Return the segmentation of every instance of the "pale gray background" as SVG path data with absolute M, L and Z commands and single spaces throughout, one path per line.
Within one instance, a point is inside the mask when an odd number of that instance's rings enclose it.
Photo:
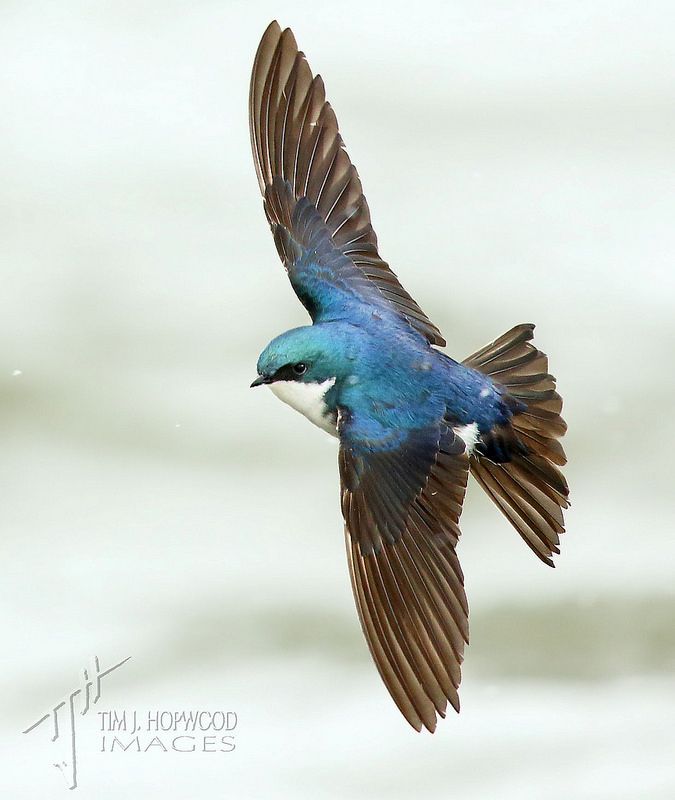
M 97 653 L 105 664 L 134 657 L 104 684 L 101 708 L 235 709 L 241 718 L 233 754 L 100 754 L 94 713 L 80 722 L 80 798 L 397 798 L 666 800 L 675 796 L 672 445 L 675 165 L 675 8 L 672 2 L 178 2 L 83 2 L 3 2 L 0 6 L 0 223 L 2 227 L 0 329 L 2 709 L 0 788 L 12 798 L 67 796 L 45 728 L 19 734 L 77 684 L 79 671 Z M 460 549 L 472 611 L 472 643 L 465 662 L 461 715 L 448 717 L 435 736 L 416 735 L 399 716 L 370 662 L 350 598 L 338 503 L 335 445 L 263 390 L 248 391 L 258 353 L 272 335 L 306 320 L 283 275 L 263 215 L 249 149 L 246 106 L 250 65 L 260 36 L 272 17 L 292 26 L 315 71 L 321 71 L 367 194 L 384 254 L 461 358 L 518 322 L 534 321 L 565 400 L 573 507 L 556 571 L 541 566 L 476 487 L 469 494 Z

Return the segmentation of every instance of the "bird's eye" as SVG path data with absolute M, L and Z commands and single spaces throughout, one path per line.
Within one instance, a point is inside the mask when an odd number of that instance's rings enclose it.
M 293 372 L 297 375 L 302 375 L 306 372 L 307 368 L 306 364 L 302 362 L 299 362 L 293 365 Z

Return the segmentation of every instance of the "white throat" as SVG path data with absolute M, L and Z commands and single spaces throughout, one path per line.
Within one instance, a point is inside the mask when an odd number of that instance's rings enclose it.
M 269 384 L 269 388 L 278 398 L 303 415 L 313 423 L 333 436 L 337 436 L 335 418 L 329 411 L 325 402 L 325 395 L 335 383 L 336 379 L 334 377 L 321 383 L 305 383 L 297 381 L 276 381 Z

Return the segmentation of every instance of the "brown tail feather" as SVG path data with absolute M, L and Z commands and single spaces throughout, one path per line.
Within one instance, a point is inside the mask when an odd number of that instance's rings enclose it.
M 513 415 L 511 426 L 519 441 L 526 448 L 526 452 L 515 452 L 507 463 L 497 463 L 477 454 L 471 457 L 471 472 L 529 546 L 542 561 L 552 566 L 551 555 L 559 552 L 559 534 L 564 532 L 563 510 L 569 507 L 567 482 L 558 467 L 566 463 L 565 451 L 558 439 L 564 435 L 567 426 L 561 416 L 562 400 L 555 390 L 555 378 L 548 374 L 548 358 L 532 344 L 534 324 L 523 324 L 516 327 L 465 360 L 464 364 L 486 374 L 507 389 L 509 395 L 526 407 Z

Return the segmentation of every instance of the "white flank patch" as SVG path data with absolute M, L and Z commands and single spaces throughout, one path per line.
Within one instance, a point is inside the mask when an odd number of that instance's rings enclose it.
M 467 454 L 471 454 L 479 438 L 479 432 L 477 423 L 475 422 L 464 426 L 453 428 L 454 433 L 464 441 Z
M 271 391 L 281 400 L 303 415 L 318 427 L 332 435 L 337 436 L 336 426 L 331 415 L 328 411 L 325 401 L 325 395 L 334 384 L 336 379 L 332 378 L 320 383 L 306 383 L 295 381 L 279 381 L 269 384 Z

